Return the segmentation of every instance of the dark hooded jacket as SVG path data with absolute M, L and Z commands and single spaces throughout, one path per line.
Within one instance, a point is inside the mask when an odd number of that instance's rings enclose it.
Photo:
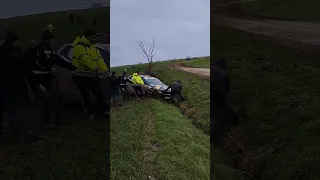
M 226 64 L 226 60 L 224 59 L 219 59 L 211 68 L 211 73 L 210 77 L 211 81 L 211 87 L 213 92 L 216 92 L 221 93 L 226 95 L 229 91 L 230 85 L 230 81 L 229 76 L 227 70 Z
M 8 86 L 15 87 L 19 85 L 21 85 L 21 83 L 25 81 L 25 77 L 27 72 L 25 68 L 26 64 L 23 57 L 23 52 L 21 48 L 20 47 L 16 47 L 12 44 L 17 41 L 18 41 L 18 37 L 13 33 L 8 33 L 5 40 L 4 44 L 0 47 L 0 71 L 1 75 L 0 79 L 1 83 L 0 86 Z

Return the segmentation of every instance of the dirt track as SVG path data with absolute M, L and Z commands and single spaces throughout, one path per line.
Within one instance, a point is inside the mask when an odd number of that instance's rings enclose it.
M 177 65 L 176 68 L 181 70 L 184 71 L 195 74 L 197 74 L 197 75 L 205 77 L 210 78 L 210 68 L 194 68 L 186 67 L 181 65 Z
M 217 14 L 214 19 L 214 23 L 230 27 L 252 33 L 257 34 L 265 35 L 284 40 L 288 40 L 292 42 L 296 42 L 314 46 L 320 45 L 320 22 L 302 21 L 291 21 L 269 20 L 264 20 L 256 18 L 242 17 L 237 17 L 233 14 L 225 14 L 221 16 Z M 224 8 L 227 6 L 233 6 L 238 3 L 248 2 L 247 1 L 237 1 L 233 3 L 227 3 L 223 5 L 219 5 L 218 7 L 212 10 L 216 10 L 219 8 Z

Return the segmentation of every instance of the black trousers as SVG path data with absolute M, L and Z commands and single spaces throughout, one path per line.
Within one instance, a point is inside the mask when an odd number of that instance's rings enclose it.
M 179 99 L 180 100 L 184 101 L 186 99 L 182 96 L 181 91 L 179 91 L 171 90 L 171 100 L 173 100 L 176 95 Z
M 136 94 L 139 98 L 140 95 L 143 96 L 145 95 L 143 94 L 141 85 L 134 85 L 132 86 L 135 91 Z
M 48 75 L 37 75 L 35 79 L 36 84 L 39 85 L 35 89 L 36 96 L 43 101 L 42 108 L 42 120 L 44 124 L 49 124 L 51 120 L 51 115 L 54 115 L 55 120 L 55 124 L 59 125 L 61 122 L 62 111 L 61 106 L 61 99 L 59 87 L 59 84 L 55 76 L 50 74 L 46 74 Z M 39 86 L 41 86 L 45 89 L 41 89 Z
M 108 110 L 109 108 L 107 102 L 106 104 L 105 98 L 102 91 L 99 80 L 98 78 L 82 76 L 78 76 L 74 75 L 73 78 L 74 82 L 76 83 L 78 88 L 80 92 L 82 97 L 82 101 L 85 111 L 88 115 L 91 115 L 95 113 L 95 109 L 91 103 L 90 96 L 90 91 L 94 94 L 97 99 L 99 104 L 98 111 L 103 112 L 109 111 Z

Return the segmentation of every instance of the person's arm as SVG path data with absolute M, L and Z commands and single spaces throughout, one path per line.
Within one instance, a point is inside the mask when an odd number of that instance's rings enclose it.
M 97 65 L 97 63 L 93 61 L 92 60 L 88 55 L 86 51 L 85 47 L 78 45 L 74 47 L 74 53 L 75 57 L 78 57 L 78 60 L 90 70 L 92 71 L 96 71 L 100 68 Z
M 108 70 L 108 69 L 107 65 L 106 65 L 104 60 L 101 55 L 99 50 L 97 49 L 96 48 L 97 54 L 97 66 L 99 67 L 102 72 L 107 72 Z

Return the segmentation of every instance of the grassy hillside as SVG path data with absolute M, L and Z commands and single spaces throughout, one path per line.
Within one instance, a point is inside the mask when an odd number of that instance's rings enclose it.
M 210 68 L 210 58 L 198 58 L 193 60 L 192 60 L 188 62 L 186 62 L 183 64 L 190 67 L 199 68 Z
M 2 27 L 0 30 L 0 37 L 4 37 L 7 29 L 10 29 L 17 33 L 20 39 L 21 44 L 25 47 L 28 45 L 29 40 L 33 37 L 40 40 L 44 27 L 49 24 L 53 24 L 53 31 L 55 35 L 55 43 L 56 47 L 64 43 L 69 42 L 77 36 L 82 34 L 85 30 L 89 28 L 93 28 L 92 21 L 93 16 L 97 17 L 97 25 L 96 32 L 109 32 L 110 18 L 110 9 L 108 6 L 107 8 L 91 9 L 80 10 L 48 13 L 18 17 L 11 18 L 7 19 L 0 19 L 0 26 Z M 81 15 L 82 20 L 82 24 L 71 24 L 69 17 L 70 12 Z
M 183 110 L 184 114 L 191 119 L 193 125 L 198 129 L 204 133 L 209 134 L 210 130 L 209 122 L 210 124 L 210 96 L 209 92 L 210 82 L 207 80 L 185 72 L 173 69 L 173 63 L 184 63 L 185 61 L 181 60 L 176 62 L 164 61 L 153 65 L 154 69 L 159 77 L 165 84 L 169 84 L 174 80 L 181 79 L 183 86 L 183 94 L 189 99 L 179 107 Z M 221 150 L 211 147 L 211 155 L 214 159 L 213 164 L 216 171 L 213 173 L 214 179 L 241 180 L 241 176 L 237 170 L 231 168 L 228 164 L 228 159 L 222 154 Z M 138 162 L 138 157 L 133 158 L 132 156 L 129 164 L 133 164 L 133 167 L 129 165 L 120 164 L 119 162 L 115 162 L 112 166 L 113 177 L 117 176 L 121 172 L 128 176 L 131 172 L 135 172 L 135 177 L 142 173 L 141 166 Z M 136 131 L 137 131 L 134 135 L 130 129 L 127 133 L 120 132 L 116 132 L 118 128 L 112 128 L 115 126 L 121 126 L 128 127 L 119 123 L 132 120 L 128 119 L 126 121 L 126 116 L 122 117 L 115 117 L 116 120 L 111 120 L 121 125 L 111 124 L 111 131 L 116 135 L 111 135 L 111 138 L 117 137 L 116 133 L 119 133 L 130 139 L 126 140 L 125 142 L 131 141 L 138 145 L 137 128 Z M 136 65 L 135 70 L 130 66 L 116 67 L 111 69 L 111 70 L 121 74 L 124 69 L 127 69 L 129 74 L 131 74 L 140 68 L 141 71 L 146 68 L 146 64 Z M 112 110 L 113 114 L 122 114 L 132 106 L 132 109 L 143 107 L 139 104 L 137 107 L 135 102 L 123 108 Z M 172 114 L 165 110 L 164 105 L 155 101 L 151 101 L 155 104 L 147 104 L 149 105 L 148 109 L 156 105 L 163 109 L 161 112 L 165 118 Z M 180 120 L 173 120 L 178 122 L 185 121 L 180 126 L 179 130 L 189 127 L 190 120 L 184 121 L 184 117 L 177 115 Z M 164 127 L 174 135 L 180 137 L 180 133 L 175 130 L 175 124 Z M 193 143 L 193 137 L 200 135 L 198 131 L 192 130 L 192 134 L 189 129 L 190 134 L 188 136 L 189 141 Z M 204 170 L 208 168 L 202 165 L 207 161 L 199 162 L 203 170 L 199 171 L 197 167 L 196 170 L 200 172 L 200 177 L 205 177 Z M 193 160 L 197 154 L 183 148 L 179 151 L 187 151 L 181 155 L 183 156 L 189 153 Z M 122 142 L 115 145 L 112 142 L 111 147 L 122 147 L 126 143 Z M 208 136 L 201 136 L 199 139 L 201 145 Z M 124 157 L 125 148 L 118 153 L 123 156 L 121 158 L 129 159 L 129 157 Z M 157 121 L 170 121 L 160 117 L 155 120 Z M 170 145 L 168 150 L 179 148 L 172 145 Z M 139 147 L 134 146 L 135 152 L 139 152 Z M 171 106 L 166 106 L 174 111 L 178 110 Z M 165 137 L 166 133 L 159 131 L 163 137 Z M 168 167 L 169 175 L 173 174 Z M 177 170 L 177 167 L 173 167 L 172 171 Z M 142 127 L 142 125 L 136 125 L 136 128 Z M 206 157 L 207 149 L 203 155 L 201 155 Z M 114 160 L 111 154 L 111 164 Z M 186 163 L 183 159 L 180 163 Z M 126 148 L 132 147 L 129 144 Z M 167 141 L 171 138 L 169 135 Z M 133 156 L 135 153 L 129 153 Z M 191 163 L 190 168 L 194 165 Z M 184 142 L 184 140 L 182 140 L 180 144 Z M 206 140 L 206 144 L 210 142 Z M 193 173 L 190 177 L 194 177 Z M 171 161 L 174 161 L 173 156 Z M 179 175 L 179 178 L 184 177 Z M 188 149 L 186 144 L 185 148 Z M 167 157 L 169 158 L 171 154 Z
M 260 16 L 266 18 L 277 19 L 300 20 L 309 20 L 320 21 L 320 1 L 316 0 L 258 0 L 253 2 L 249 2 L 241 4 L 241 9 L 245 12 L 251 14 Z
M 246 116 L 241 128 L 235 128 L 231 133 L 231 138 L 228 142 L 225 153 L 226 152 L 238 161 L 237 165 L 240 170 L 246 172 L 248 176 L 252 178 L 280 180 L 293 179 L 319 179 L 319 165 L 320 151 L 316 142 L 320 141 L 318 131 L 320 106 L 318 82 L 320 75 L 320 69 L 319 57 L 313 55 L 298 52 L 273 43 L 269 38 L 265 38 L 235 30 L 214 27 L 212 33 L 217 35 L 212 37 L 212 46 L 217 47 L 212 50 L 213 60 L 224 56 L 227 58 L 231 77 L 231 86 L 230 99 L 238 108 L 246 110 Z
M 197 129 L 192 125 L 191 121 L 181 114 L 177 108 L 169 104 L 155 100 L 149 99 L 147 100 L 133 101 L 119 108 L 112 109 L 111 114 L 111 170 L 112 174 L 111 179 L 143 179 L 149 176 L 161 179 L 193 180 L 194 179 L 209 179 L 210 171 L 210 151 L 209 136 L 204 135 L 201 131 Z

